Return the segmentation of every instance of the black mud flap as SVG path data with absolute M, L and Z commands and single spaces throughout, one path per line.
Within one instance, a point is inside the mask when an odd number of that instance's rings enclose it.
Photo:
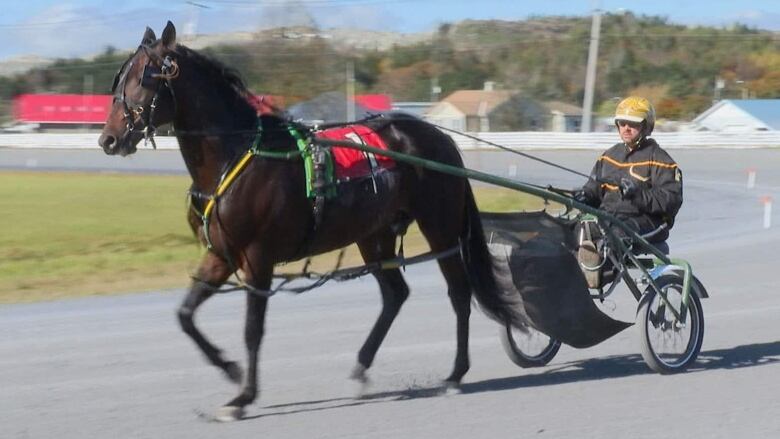
M 531 324 L 538 330 L 572 347 L 583 348 L 595 345 L 618 333 L 633 324 L 616 320 L 603 313 L 593 302 L 584 277 L 574 254 L 576 245 L 572 224 L 552 217 L 542 212 L 488 213 L 483 212 L 481 216 L 488 244 L 495 260 L 495 273 L 500 287 L 506 292 L 513 292 L 522 296 L 523 303 Z

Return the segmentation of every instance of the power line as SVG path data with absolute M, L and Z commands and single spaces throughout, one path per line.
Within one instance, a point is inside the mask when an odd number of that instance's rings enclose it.
M 102 26 L 107 22 L 115 22 L 120 21 L 125 22 L 129 19 L 149 19 L 148 11 L 136 10 L 113 14 L 106 16 L 95 16 L 84 18 L 78 18 L 65 20 L 43 21 L 29 21 L 24 23 L 12 24 L 0 24 L 0 29 L 19 29 L 49 27 L 57 27 L 65 25 L 79 25 L 82 27 L 85 25 L 91 27 L 98 26 Z
M 258 7 L 271 6 L 295 6 L 300 5 L 305 6 L 316 5 L 314 6 L 328 5 L 332 6 L 339 5 L 349 6 L 354 5 L 387 4 L 406 3 L 420 3 L 420 0 L 312 0 L 300 1 L 278 0 L 200 0 L 200 2 L 206 4 L 233 5 Z

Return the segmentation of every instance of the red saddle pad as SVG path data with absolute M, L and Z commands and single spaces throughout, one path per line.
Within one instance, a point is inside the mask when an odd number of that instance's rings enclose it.
M 350 179 L 367 176 L 379 168 L 392 168 L 395 164 L 394 160 L 386 156 L 366 152 L 346 147 L 332 147 L 331 152 L 334 160 L 336 179 Z M 315 134 L 319 138 L 337 141 L 343 140 L 362 144 L 385 150 L 389 149 L 383 139 L 372 129 L 363 125 L 351 125 L 343 127 L 328 129 Z

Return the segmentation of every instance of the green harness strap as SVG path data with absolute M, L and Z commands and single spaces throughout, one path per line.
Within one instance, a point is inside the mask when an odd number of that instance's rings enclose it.
M 306 194 L 307 198 L 315 198 L 318 196 L 323 196 L 328 199 L 336 196 L 335 176 L 334 166 L 331 153 L 329 148 L 316 148 L 294 128 L 291 125 L 288 130 L 295 140 L 300 154 L 304 161 L 304 165 L 306 182 Z
M 200 213 L 191 202 L 190 208 L 195 210 L 202 220 L 207 249 L 212 249 L 212 245 L 209 232 L 210 216 L 219 198 L 242 172 L 255 156 L 266 158 L 288 160 L 302 157 L 304 162 L 307 198 L 321 199 L 334 197 L 336 193 L 334 166 L 329 148 L 315 147 L 310 143 L 296 130 L 291 126 L 287 129 L 296 141 L 297 151 L 273 151 L 261 149 L 262 125 L 259 125 L 252 145 L 239 162 L 223 175 L 215 193 L 207 199 L 205 208 Z

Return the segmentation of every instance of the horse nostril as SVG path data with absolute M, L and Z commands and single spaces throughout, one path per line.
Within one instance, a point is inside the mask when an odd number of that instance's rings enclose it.
M 115 137 L 110 135 L 102 134 L 99 139 L 99 145 L 103 147 L 104 149 L 109 148 L 110 148 L 114 145 L 116 141 Z

